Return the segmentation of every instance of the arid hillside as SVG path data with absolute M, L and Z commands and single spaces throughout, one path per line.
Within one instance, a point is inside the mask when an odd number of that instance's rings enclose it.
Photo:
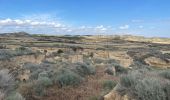
M 67 36 L 57 36 L 35 35 L 31 35 L 24 32 L 0 34 L 0 100 L 170 100 L 170 38 L 147 38 L 135 36 Z

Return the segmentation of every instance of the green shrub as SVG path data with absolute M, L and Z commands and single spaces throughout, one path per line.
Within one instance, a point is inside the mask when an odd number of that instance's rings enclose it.
M 139 80 L 135 87 L 135 93 L 137 97 L 138 100 L 166 100 L 166 95 L 164 91 L 163 85 L 161 84 L 161 80 L 159 80 L 155 78 L 146 78 L 144 79 L 140 81 Z
M 115 59 L 108 59 L 104 62 L 107 64 L 111 64 L 118 63 Z
M 67 69 L 62 69 L 63 70 L 59 70 L 61 71 L 56 74 L 56 76 L 55 74 L 53 78 L 54 82 L 55 83 L 59 84 L 61 87 L 66 86 L 73 85 L 71 86 L 77 85 L 83 80 L 82 77 L 75 73 Z
M 47 77 L 39 77 L 37 81 L 35 81 L 37 82 L 33 84 L 33 88 L 35 92 L 35 95 L 41 96 L 45 94 L 45 89 L 53 84 L 52 80 Z
M 160 76 L 161 76 L 167 79 L 170 79 L 170 70 L 164 70 L 166 71 L 162 71 L 160 74 Z
M 134 87 L 137 83 L 139 80 L 140 79 L 144 77 L 139 71 L 133 71 L 128 74 L 122 75 L 120 78 L 120 83 L 123 87 L 130 88 Z
M 9 59 L 12 57 L 13 57 L 12 51 L 8 50 L 0 50 L 0 60 L 4 60 Z
M 167 100 L 170 100 L 170 83 L 166 83 L 168 84 L 164 85 L 164 89 Z
M 59 54 L 64 53 L 63 50 L 60 49 L 56 52 Z
M 31 49 L 24 47 L 18 47 L 20 48 L 16 48 L 15 51 L 15 55 L 17 56 L 24 55 L 35 54 Z
M 85 77 L 83 76 L 90 75 L 94 75 L 96 71 L 95 72 L 95 67 L 90 65 L 88 65 L 84 63 L 76 63 L 75 66 L 76 66 L 74 71 L 79 74 L 79 75 Z
M 127 73 L 128 71 L 129 70 L 124 67 L 116 63 L 113 63 L 114 68 L 115 66 L 116 74 L 118 74 Z
M 103 88 L 107 90 L 111 90 L 116 86 L 117 82 L 112 80 L 107 80 L 103 82 Z
M 129 88 L 135 85 L 136 80 L 132 77 L 126 76 L 122 76 L 120 79 L 120 81 L 121 85 L 127 88 Z
M 13 93 L 7 96 L 9 97 L 5 98 L 5 100 L 25 100 L 24 96 L 23 98 L 22 95 L 20 93 L 16 92 L 17 93 Z
M 40 96 L 44 96 L 46 93 L 46 87 L 43 85 L 45 84 L 43 84 L 39 81 L 38 80 L 36 84 L 33 84 L 33 90 L 35 95 Z
M 125 87 L 122 89 L 132 95 L 133 95 L 134 98 L 138 100 L 169 100 L 170 96 L 170 82 L 163 78 L 161 78 L 158 76 L 156 75 L 161 74 L 156 70 L 149 71 L 145 69 L 144 70 L 140 70 L 134 71 L 129 72 L 127 75 L 123 75 L 120 79 L 120 84 L 119 88 Z M 121 89 L 116 89 L 119 90 Z
M 3 91 L 7 94 L 12 91 L 14 90 L 15 83 L 13 78 L 11 74 L 9 74 L 9 70 L 7 69 L 2 69 L 4 70 L 0 70 L 0 92 L 2 90 Z
M 103 59 L 96 58 L 92 60 L 95 62 L 93 63 L 97 64 L 101 64 L 103 61 Z
M 110 75 L 115 75 L 115 71 L 113 70 L 114 68 L 113 67 L 115 66 L 108 66 L 105 71 L 105 73 L 109 74 Z
M 41 66 L 37 64 L 31 63 L 25 63 L 24 65 L 24 69 L 27 69 L 31 71 L 32 72 L 33 72 L 39 69 Z
M 49 77 L 48 73 L 46 71 L 42 71 L 44 72 L 39 73 L 38 78 L 47 77 Z
M 52 85 L 53 83 L 51 79 L 47 77 L 39 77 L 37 81 L 37 84 L 41 85 L 45 87 L 48 87 Z

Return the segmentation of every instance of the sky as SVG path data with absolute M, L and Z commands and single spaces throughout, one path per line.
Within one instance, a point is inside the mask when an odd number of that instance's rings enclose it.
M 23 31 L 34 34 L 42 34 L 63 35 L 63 34 L 76 35 L 123 35 L 127 34 L 144 36 L 149 37 L 170 37 L 170 0 L 0 0 L 0 33 L 12 32 L 16 32 Z

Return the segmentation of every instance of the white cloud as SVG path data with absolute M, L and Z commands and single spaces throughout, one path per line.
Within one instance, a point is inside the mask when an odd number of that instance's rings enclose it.
M 119 29 L 125 30 L 130 28 L 130 26 L 128 25 L 123 25 L 125 26 L 120 26 Z
M 81 26 L 80 29 L 85 29 L 87 27 L 85 26 Z
M 27 20 L 19 19 L 12 20 L 14 19 L 3 19 L 5 20 L 0 20 L 0 26 L 34 26 L 34 27 L 38 26 L 42 26 L 57 27 L 63 27 L 66 26 L 61 24 L 61 23 L 52 22 L 40 21 Z
M 144 21 L 139 19 L 135 19 L 131 21 L 134 23 L 140 23 Z
M 31 19 L 32 18 L 26 19 L 13 19 L 7 18 L 9 19 L 1 19 L 0 22 L 0 26 L 2 30 L 0 30 L 0 33 L 7 32 L 25 31 L 27 32 L 34 33 L 39 33 L 56 34 L 77 34 L 81 33 L 88 34 L 101 34 L 110 32 L 112 28 L 111 26 L 97 25 L 99 26 L 84 26 L 78 27 L 72 26 L 67 25 L 55 20 L 42 20 L 42 17 L 41 20 L 35 20 L 35 18 Z M 47 19 L 46 17 L 45 19 Z M 2 28 L 3 26 L 3 30 Z
M 1 27 L 0 33 L 13 32 L 21 31 L 25 31 L 27 32 L 37 34 L 35 33 L 42 34 L 40 33 L 53 34 L 106 34 L 113 33 L 113 32 L 115 29 L 111 26 L 98 25 L 94 26 L 83 25 L 81 26 L 76 26 L 68 24 L 60 19 L 55 16 L 57 15 L 41 14 L 37 15 L 37 14 L 35 15 L 23 16 L 19 18 L 15 19 L 9 19 L 11 18 L 4 19 L 0 19 L 0 29 Z
M 96 26 L 95 29 L 101 31 L 106 31 L 108 29 L 102 25 L 98 26 Z

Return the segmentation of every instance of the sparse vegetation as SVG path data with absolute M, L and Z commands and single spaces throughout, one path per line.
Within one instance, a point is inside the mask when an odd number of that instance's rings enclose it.
M 160 73 L 161 76 L 170 80 L 170 70 L 168 69 L 169 70 L 165 70 L 161 72 Z
M 77 36 L 53 36 L 31 35 L 23 33 L 17 34 L 7 35 L 8 39 L 6 40 L 6 35 L 2 35 L 0 39 L 1 43 L 0 48 L 0 100 L 55 100 L 98 100 L 103 99 L 103 97 L 111 91 L 115 91 L 122 96 L 126 95 L 133 99 L 138 100 L 170 100 L 170 82 L 169 59 L 170 59 L 169 52 L 169 45 L 157 44 L 150 43 L 146 42 L 141 42 L 129 41 L 125 39 L 127 38 L 122 36 L 108 37 L 104 37 L 96 38 L 96 36 L 83 36 L 85 37 Z M 151 60 L 150 63 L 146 63 L 146 58 L 151 57 L 159 58 L 161 62 L 158 61 L 158 65 L 162 68 L 156 68 L 150 65 L 152 62 Z M 109 45 L 104 43 L 108 40 Z M 73 57 L 75 55 L 79 55 L 82 57 L 77 56 Z
M 110 75 L 116 75 L 115 67 L 110 65 L 109 67 L 108 65 L 105 71 L 105 73 L 109 74 Z
M 127 73 L 128 71 L 128 69 L 116 63 L 113 63 L 114 68 L 115 66 L 116 74 L 118 74 Z
M 25 100 L 20 93 L 19 93 L 15 91 L 16 87 L 16 84 L 14 80 L 12 75 L 9 74 L 9 70 L 5 69 L 1 70 L 0 71 L 0 99 L 4 100 L 2 99 L 9 100 Z
M 63 70 L 62 72 L 57 75 L 54 79 L 55 83 L 58 83 L 61 87 L 65 86 L 72 85 L 72 86 L 77 85 L 83 80 L 82 77 L 75 73 L 71 71 L 69 71 Z
M 3 92 L 7 94 L 11 92 L 10 91 L 14 90 L 14 87 L 15 83 L 13 78 L 12 75 L 9 74 L 9 70 L 7 69 L 2 69 L 4 70 L 0 70 L 0 90 L 3 91 L 5 91 Z
M 131 94 L 132 95 L 133 95 L 132 97 L 137 99 L 138 100 L 167 100 L 168 97 L 169 99 L 169 94 L 168 96 L 167 91 L 169 88 L 167 84 L 169 84 L 170 82 L 170 81 L 165 81 L 165 79 L 161 79 L 158 77 L 155 76 L 159 73 L 157 72 L 153 72 L 155 71 L 150 72 L 145 70 L 136 70 L 138 71 L 133 71 L 126 75 L 123 75 L 120 79 L 121 88 L 122 87 L 124 87 L 124 90 Z M 117 89 L 118 91 L 120 90 L 118 89 Z
M 9 95 L 6 99 L 7 100 L 25 100 L 25 98 L 23 98 L 23 97 L 20 93 L 16 92 L 17 93 L 13 93 Z
M 103 88 L 107 90 L 111 90 L 116 86 L 117 82 L 112 80 L 107 80 L 103 82 Z
M 64 53 L 63 50 L 60 49 L 56 52 L 59 54 Z
M 90 65 L 88 65 L 84 63 L 78 63 L 76 64 L 75 65 L 75 72 L 79 74 L 79 75 L 85 77 L 83 76 L 90 75 L 94 75 L 95 73 L 95 67 L 94 67 Z

